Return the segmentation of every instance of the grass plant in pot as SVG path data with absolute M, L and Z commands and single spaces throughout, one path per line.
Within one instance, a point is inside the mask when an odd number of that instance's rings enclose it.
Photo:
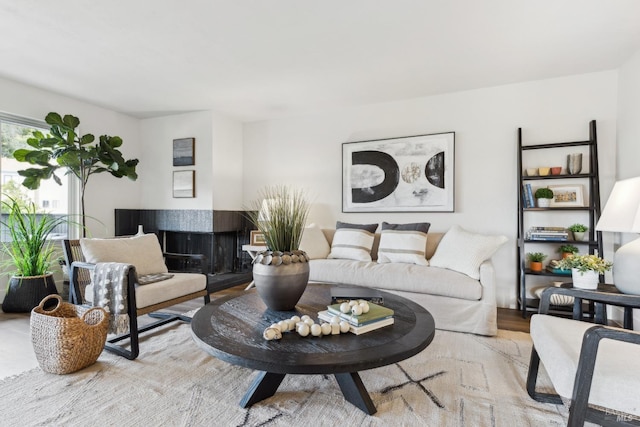
M 6 259 L 3 263 L 4 270 L 11 275 L 5 297 L 2 304 L 2 311 L 7 312 L 29 312 L 40 303 L 44 297 L 57 292 L 51 267 L 56 261 L 54 254 L 54 243 L 49 238 L 50 234 L 59 226 L 69 222 L 66 216 L 59 217 L 38 212 L 36 205 L 32 202 L 24 203 L 10 197 L 2 199 L 2 213 L 7 217 L 0 222 L 11 240 L 3 243 L 2 251 Z
M 252 203 L 247 210 L 247 215 L 256 228 L 263 234 L 268 249 L 257 254 L 253 263 L 253 279 L 258 293 L 265 304 L 272 310 L 283 311 L 293 310 L 306 288 L 309 276 L 308 256 L 299 247 L 310 206 L 302 190 L 293 190 L 290 186 L 266 186 L 259 194 L 260 198 Z
M 533 272 L 541 272 L 543 267 L 542 263 L 547 256 L 546 254 L 539 252 L 534 252 L 530 253 L 527 253 L 527 257 L 529 261 L 530 270 Z
M 543 187 L 536 190 L 534 195 L 537 200 L 538 207 L 543 208 L 547 208 L 550 206 L 550 202 L 553 197 L 553 192 L 550 188 Z

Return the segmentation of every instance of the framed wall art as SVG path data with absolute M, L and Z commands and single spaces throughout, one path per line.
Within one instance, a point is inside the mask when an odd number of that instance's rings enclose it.
M 266 241 L 264 237 L 264 234 L 257 230 L 251 230 L 250 233 L 250 245 L 253 246 L 266 246 Z
M 553 191 L 553 197 L 550 201 L 550 207 L 585 207 L 584 200 L 583 186 L 579 184 L 574 185 L 551 185 L 547 187 Z
M 173 139 L 173 166 L 190 166 L 195 164 L 194 150 L 195 148 L 195 138 L 184 138 L 180 139 Z
M 195 170 L 187 170 L 185 171 L 173 171 L 173 198 L 191 198 L 195 197 Z
M 342 186 L 343 200 L 343 212 L 454 212 L 454 156 L 455 132 L 443 133 L 343 143 L 342 148 L 343 182 Z

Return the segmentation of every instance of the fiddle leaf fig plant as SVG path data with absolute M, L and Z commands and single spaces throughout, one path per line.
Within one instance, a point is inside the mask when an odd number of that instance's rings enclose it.
M 62 184 L 61 178 L 55 173 L 60 169 L 66 169 L 65 174 L 74 174 L 80 181 L 80 193 L 82 224 L 83 234 L 86 229 L 85 202 L 85 192 L 90 177 L 95 174 L 106 172 L 117 178 L 127 177 L 132 180 L 137 180 L 136 165 L 140 163 L 138 159 L 125 160 L 119 148 L 124 143 L 119 136 L 101 135 L 97 141 L 93 134 L 80 135 L 77 129 L 80 123 L 79 119 L 72 115 L 61 115 L 51 111 L 45 118 L 46 123 L 50 125 L 50 134 L 45 135 L 39 131 L 34 131 L 32 137 L 28 139 L 27 143 L 32 149 L 17 149 L 12 153 L 16 160 L 34 165 L 17 173 L 24 178 L 22 184 L 32 190 L 38 189 L 42 180 L 53 179 L 57 184 Z

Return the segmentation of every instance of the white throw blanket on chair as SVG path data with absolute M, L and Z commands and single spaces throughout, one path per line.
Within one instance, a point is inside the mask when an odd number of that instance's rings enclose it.
M 129 268 L 133 268 L 129 264 L 110 262 L 96 264 L 92 274 L 93 292 L 93 305 L 104 309 L 110 314 L 109 319 L 109 333 L 116 334 L 129 333 L 129 316 L 127 310 L 127 294 L 128 276 Z

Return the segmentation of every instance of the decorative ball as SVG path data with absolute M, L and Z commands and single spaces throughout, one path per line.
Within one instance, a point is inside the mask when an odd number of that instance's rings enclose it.
M 346 321 L 341 321 L 339 325 L 340 325 L 340 332 L 345 333 L 349 331 L 349 327 L 350 327 L 349 323 Z
M 369 312 L 370 308 L 369 304 L 366 301 L 359 304 L 359 305 L 362 309 L 362 313 L 364 314 Z
M 309 325 L 303 322 L 298 325 L 297 330 L 298 334 L 303 337 L 309 335 L 310 331 L 310 329 Z
M 282 332 L 287 332 L 289 329 L 289 325 L 288 321 L 284 320 L 280 321 L 279 320 L 278 324 Z
M 323 323 L 321 326 L 321 330 L 323 335 L 328 335 L 332 333 L 332 328 L 330 324 L 328 323 Z
M 305 319 L 304 318 L 303 323 L 305 323 L 310 326 L 314 324 L 315 323 L 313 319 L 309 318 L 307 319 Z
M 330 323 L 334 324 L 339 324 L 341 320 L 340 316 L 336 315 L 335 315 L 331 317 Z
M 351 307 L 351 312 L 354 316 L 358 316 L 362 314 L 363 312 L 363 307 L 359 305 L 355 305 Z
M 301 318 L 299 316 L 295 315 L 291 317 L 291 320 L 295 321 L 294 322 L 294 324 L 300 322 L 301 320 Z
M 315 323 L 311 325 L 310 328 L 311 335 L 316 336 L 320 336 L 322 333 L 322 329 L 320 325 Z
M 280 339 L 282 338 L 282 334 L 280 330 L 276 328 L 274 328 L 268 327 L 263 333 L 263 337 L 267 340 L 275 340 Z
M 343 313 L 348 313 L 351 309 L 351 307 L 349 303 L 345 302 L 340 305 L 340 311 Z
M 358 301 L 354 300 L 351 300 L 347 303 L 352 307 L 358 304 Z
M 297 322 L 292 318 L 287 321 L 288 325 L 288 330 L 290 331 L 295 329 L 296 327 Z
M 304 315 L 300 317 L 300 320 L 304 321 L 308 319 L 310 319 L 312 318 L 308 315 Z
M 278 329 L 281 333 L 282 331 L 282 330 L 279 324 L 280 323 L 276 323 L 272 324 L 269 328 L 273 328 Z

